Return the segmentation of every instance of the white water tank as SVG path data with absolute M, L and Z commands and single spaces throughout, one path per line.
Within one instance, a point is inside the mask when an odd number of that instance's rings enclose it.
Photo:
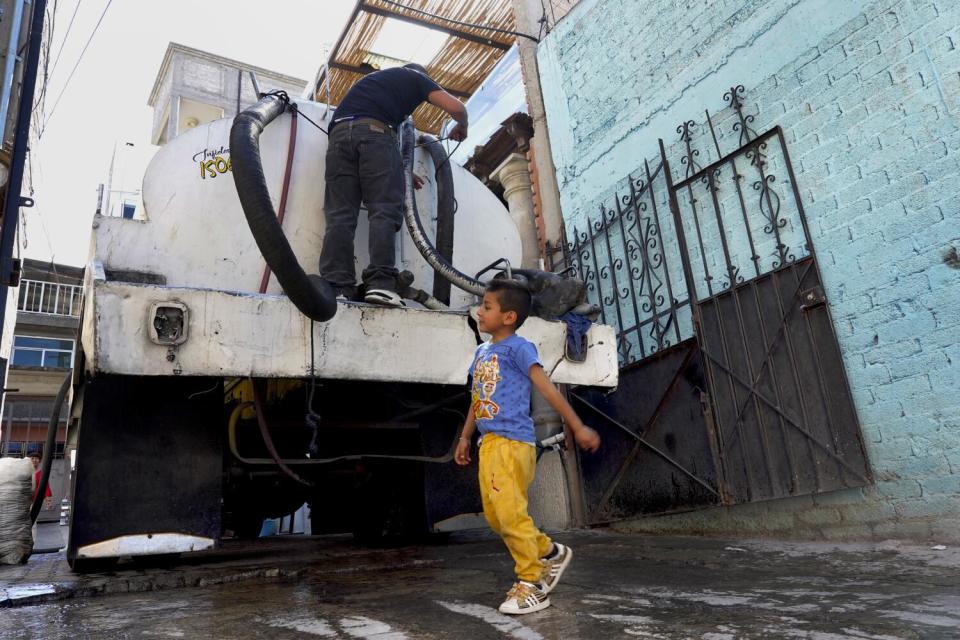
M 164 276 L 166 285 L 257 293 L 265 264 L 248 227 L 233 182 L 228 138 L 233 119 L 221 119 L 188 131 L 162 147 L 150 163 L 142 183 L 146 221 L 101 218 L 96 221 L 94 256 L 109 270 L 140 271 Z M 521 257 L 521 238 L 504 205 L 478 179 L 458 165 L 452 164 L 457 205 L 453 265 L 470 276 L 500 257 L 518 265 Z M 301 117 L 298 121 L 295 150 L 283 229 L 305 272 L 316 273 L 324 232 L 323 206 L 326 135 Z M 278 205 L 289 146 L 291 116 L 287 112 L 268 126 L 260 138 L 262 164 L 275 209 Z M 418 147 L 415 158 L 415 172 L 424 178 L 425 186 L 415 194 L 421 219 L 432 239 L 436 225 L 436 198 L 435 169 L 428 154 Z M 432 292 L 433 272 L 402 227 L 396 268 L 414 273 L 416 287 Z M 366 211 L 361 211 L 355 243 L 357 277 L 368 262 Z M 299 110 L 326 129 L 323 104 L 298 100 Z M 472 296 L 454 288 L 451 303 L 455 308 L 472 302 Z M 282 293 L 275 278 L 271 278 L 267 293 Z

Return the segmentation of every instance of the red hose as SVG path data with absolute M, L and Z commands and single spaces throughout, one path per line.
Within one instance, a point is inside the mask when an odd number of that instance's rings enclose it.
M 293 480 L 308 487 L 314 487 L 313 483 L 303 479 L 287 465 L 283 462 L 276 449 L 269 432 L 264 415 L 262 398 L 258 381 L 250 378 L 252 388 L 256 417 L 263 441 L 270 456 L 283 473 Z
M 288 153 L 280 200 L 277 214 L 278 222 L 282 226 L 284 219 L 287 199 L 296 145 L 297 123 L 297 110 L 294 105 L 291 105 L 291 119 L 290 134 L 288 146 Z M 266 292 L 271 272 L 270 267 L 268 263 L 264 268 L 259 291 L 261 294 Z
M 251 378 L 255 410 L 258 424 L 263 441 L 271 457 L 283 473 L 298 483 L 312 488 L 313 484 L 303 479 L 285 464 L 281 459 L 274 445 L 265 420 L 262 400 L 257 382 Z M 294 106 L 291 110 L 291 121 L 287 160 L 285 170 L 277 216 L 279 224 L 283 224 L 296 145 L 297 123 L 297 110 Z M 265 293 L 268 285 L 271 271 L 268 263 L 264 268 L 259 291 L 261 293 Z

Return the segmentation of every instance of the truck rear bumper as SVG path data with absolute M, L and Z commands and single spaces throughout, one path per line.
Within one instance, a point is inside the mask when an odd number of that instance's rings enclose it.
M 285 296 L 141 284 L 106 280 L 101 266 L 95 262 L 88 269 L 81 340 L 88 372 L 145 376 L 302 377 L 311 374 L 311 329 L 314 337 L 315 374 L 322 378 L 448 384 L 464 384 L 477 342 L 466 313 L 387 308 L 358 304 L 341 304 L 336 316 L 328 323 L 314 324 L 297 310 Z M 519 333 L 537 345 L 544 367 L 556 383 L 616 387 L 618 376 L 616 341 L 612 327 L 595 324 L 588 333 L 588 355 L 585 362 L 575 363 L 565 359 L 566 324 L 530 317 Z M 185 328 L 182 336 L 158 340 L 155 319 L 162 308 L 183 316 Z
M 147 534 L 126 535 L 79 547 L 76 552 L 76 559 L 113 558 L 124 556 L 134 556 L 192 552 L 213 548 L 217 540 L 205 537 L 176 533 L 150 533 Z

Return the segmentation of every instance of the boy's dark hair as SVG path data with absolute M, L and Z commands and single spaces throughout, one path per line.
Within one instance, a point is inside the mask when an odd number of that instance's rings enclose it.
M 514 327 L 518 330 L 529 316 L 532 303 L 531 293 L 526 285 L 520 281 L 503 278 L 497 278 L 490 281 L 487 285 L 485 291 L 495 295 L 502 311 L 514 311 L 518 317 Z
M 429 73 L 427 71 L 425 67 L 417 63 L 410 63 L 403 65 L 405 68 L 414 70 L 428 77 L 429 77 Z

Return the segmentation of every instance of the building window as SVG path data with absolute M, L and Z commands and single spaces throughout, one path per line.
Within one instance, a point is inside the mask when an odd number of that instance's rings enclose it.
M 11 363 L 16 366 L 23 366 L 53 368 L 72 368 L 73 360 L 74 341 L 70 339 L 65 339 L 25 336 L 14 336 L 14 342 Z
M 122 217 L 125 219 L 133 219 L 136 209 L 136 204 L 124 202 L 122 209 Z
M 36 454 L 42 457 L 43 453 L 44 441 L 11 441 L 2 444 L 0 448 L 0 457 L 25 457 Z M 53 459 L 61 459 L 65 457 L 65 442 L 56 443 Z
M 3 448 L 0 452 L 0 457 L 22 457 L 25 453 L 24 448 L 25 442 L 19 441 L 11 441 L 3 444 Z

